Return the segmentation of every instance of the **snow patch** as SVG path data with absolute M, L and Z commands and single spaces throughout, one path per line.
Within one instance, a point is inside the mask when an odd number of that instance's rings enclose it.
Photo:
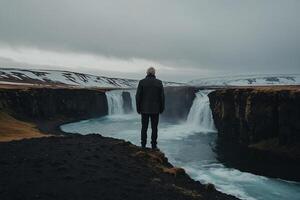
M 89 87 L 112 88 L 136 88 L 138 84 L 138 80 L 118 78 L 111 78 L 102 76 L 98 76 L 80 73 L 66 71 L 52 70 L 36 70 L 18 69 L 0 68 L 0 80 L 3 81 L 19 83 L 21 82 L 24 85 L 23 83 L 50 84 L 62 84 L 81 87 Z M 163 82 L 164 86 L 179 86 L 184 84 L 179 83 L 169 82 Z
M 277 85 L 300 85 L 300 74 L 278 74 L 274 75 L 270 74 L 271 75 L 259 75 L 237 76 L 215 77 L 209 78 L 205 78 L 194 80 L 188 83 L 189 85 L 196 86 L 247 86 L 251 85 L 256 86 Z

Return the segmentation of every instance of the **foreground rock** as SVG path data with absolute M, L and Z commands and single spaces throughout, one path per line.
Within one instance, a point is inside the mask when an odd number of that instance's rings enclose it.
M 299 171 L 300 163 L 300 87 L 295 86 L 293 87 L 281 86 L 283 87 L 268 87 L 246 88 L 223 89 L 215 91 L 209 94 L 210 104 L 215 124 L 218 130 L 219 142 L 219 151 L 222 161 L 232 164 L 235 167 L 248 171 L 269 176 L 300 181 L 300 175 Z
M 120 200 L 129 199 L 153 199 L 157 200 L 176 199 L 236 199 L 236 198 L 217 192 L 212 185 L 207 186 L 203 185 L 198 182 L 193 180 L 187 175 L 183 169 L 173 167 L 167 160 L 162 153 L 149 150 L 144 150 L 129 143 L 124 141 L 110 138 L 106 138 L 99 135 L 89 135 L 85 136 L 75 135 L 69 136 L 31 139 L 5 143 L 0 143 L 0 200 L 13 199 L 71 199 L 69 200 L 83 199 L 87 200 L 92 199 Z

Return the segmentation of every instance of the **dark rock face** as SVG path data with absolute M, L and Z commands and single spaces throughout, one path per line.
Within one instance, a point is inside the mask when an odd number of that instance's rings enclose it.
M 210 102 L 214 120 L 220 136 L 245 145 L 253 144 L 267 139 L 278 138 L 281 145 L 287 145 L 300 142 L 300 91 L 286 90 L 268 90 L 242 89 L 226 89 L 215 91 L 209 94 Z
M 125 113 L 129 113 L 133 111 L 132 104 L 132 102 L 131 97 L 129 92 L 124 92 L 122 93 L 123 103 Z
M 291 92 L 285 91 L 278 94 L 278 127 L 278 132 L 279 140 L 282 144 L 299 143 L 300 139 L 300 92 Z
M 183 87 L 166 87 L 164 88 L 165 94 L 165 110 L 161 116 L 162 120 L 173 122 L 182 121 L 186 120 L 188 114 L 193 103 L 195 96 L 195 94 L 198 90 L 198 88 L 185 86 Z M 132 104 L 132 100 L 129 92 L 125 91 L 122 94 L 125 113 L 129 113 L 133 111 Z
M 218 152 L 219 160 L 231 167 L 239 168 L 241 170 L 272 177 L 280 178 L 298 181 L 300 180 L 300 172 L 299 174 L 300 161 L 300 90 L 294 89 L 269 89 L 242 88 L 238 89 L 224 89 L 215 91 L 209 94 L 210 104 L 216 128 L 218 129 L 218 143 L 216 151 Z
M 83 89 L 57 89 L 43 88 L 39 89 L 38 88 L 25 90 L 20 89 L 0 90 L 0 110 L 7 111 L 17 117 L 32 120 L 48 120 L 56 118 L 66 118 L 81 119 L 102 116 L 108 114 L 107 102 L 105 93 L 100 91 Z
M 186 120 L 188 114 L 192 105 L 193 101 L 195 97 L 195 93 L 196 93 L 198 89 L 193 87 L 166 87 L 165 90 L 165 110 L 163 114 L 162 115 L 163 120 L 174 121 Z

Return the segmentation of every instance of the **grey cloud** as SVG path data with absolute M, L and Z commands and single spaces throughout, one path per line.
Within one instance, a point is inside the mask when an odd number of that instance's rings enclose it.
M 0 0 L 0 43 L 16 46 L 26 46 L 61 51 L 86 52 L 92 54 L 118 57 L 123 59 L 140 58 L 148 59 L 178 67 L 202 68 L 223 73 L 229 70 L 240 73 L 253 71 L 279 73 L 285 72 L 292 73 L 300 71 L 300 1 L 294 0 L 226 0 L 222 1 L 212 0 L 193 0 L 189 1 L 175 0 L 111 0 L 107 1 L 93 0 L 80 1 L 76 0 L 53 0 L 49 1 L 31 0 L 22 1 L 18 0 Z

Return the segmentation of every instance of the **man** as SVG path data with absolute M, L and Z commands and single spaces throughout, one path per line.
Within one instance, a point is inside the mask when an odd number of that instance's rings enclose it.
M 152 131 L 151 140 L 152 149 L 158 150 L 157 145 L 157 134 L 158 130 L 157 128 L 159 120 L 159 115 L 164 111 L 165 101 L 164 90 L 163 86 L 162 81 L 156 78 L 155 73 L 155 69 L 151 66 L 147 71 L 147 76 L 139 82 L 136 94 L 136 103 L 137 111 L 141 116 L 142 125 L 141 134 L 141 144 L 142 148 L 146 148 L 147 138 L 147 131 L 150 117 L 151 121 L 151 127 Z

